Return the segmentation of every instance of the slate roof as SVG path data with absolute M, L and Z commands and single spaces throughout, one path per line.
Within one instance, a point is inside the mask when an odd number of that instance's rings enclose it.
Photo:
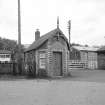
M 38 40 L 33 42 L 25 51 L 26 52 L 30 51 L 34 49 L 36 49 L 41 45 L 52 36 L 57 34 L 58 30 L 60 34 L 61 33 L 63 35 L 64 35 L 62 31 L 61 30 L 56 28 L 56 29 L 53 30 L 40 37 Z M 64 36 L 66 40 L 68 39 Z
M 98 51 L 99 48 L 91 47 L 79 46 L 71 46 L 74 48 L 80 51 L 90 51 L 94 52 Z
M 101 47 L 98 49 L 98 52 L 105 52 L 105 46 Z

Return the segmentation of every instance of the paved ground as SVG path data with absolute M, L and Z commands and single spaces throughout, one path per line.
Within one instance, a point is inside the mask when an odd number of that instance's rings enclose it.
M 51 80 L 43 79 L 31 79 L 29 80 L 23 79 L 5 80 L 1 79 L 0 84 L 0 105 L 105 105 L 105 71 L 84 71 L 84 72 L 80 70 L 81 71 L 78 71 L 74 70 L 76 71 L 71 71 L 71 75 L 73 76 L 65 79 L 55 79 Z
M 70 80 L 77 81 L 82 81 L 95 82 L 105 82 L 105 70 L 72 70 L 71 72 L 71 76 Z

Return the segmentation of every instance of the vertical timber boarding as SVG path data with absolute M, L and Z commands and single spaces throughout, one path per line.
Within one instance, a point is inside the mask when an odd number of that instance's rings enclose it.
M 98 56 L 98 69 L 100 69 L 105 70 L 105 54 L 103 53 L 99 53 Z

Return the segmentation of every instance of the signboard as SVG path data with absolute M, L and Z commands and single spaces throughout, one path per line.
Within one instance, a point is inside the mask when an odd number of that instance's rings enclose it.
M 46 58 L 46 57 L 45 53 L 40 53 L 40 58 Z

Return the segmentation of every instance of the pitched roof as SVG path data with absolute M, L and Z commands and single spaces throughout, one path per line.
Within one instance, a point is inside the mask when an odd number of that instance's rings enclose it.
M 92 52 L 98 51 L 99 48 L 91 47 L 79 46 L 71 46 L 74 48 L 80 51 L 94 51 Z
M 33 42 L 25 51 L 26 52 L 30 51 L 31 50 L 36 49 L 47 40 L 52 36 L 57 34 L 58 30 L 62 35 L 64 35 L 62 31 L 61 30 L 56 28 L 56 29 L 53 30 L 40 37 L 38 40 Z M 68 39 L 64 36 L 66 40 Z
M 100 52 L 105 52 L 105 46 L 103 46 L 99 48 L 98 51 L 98 52 L 102 51 Z

